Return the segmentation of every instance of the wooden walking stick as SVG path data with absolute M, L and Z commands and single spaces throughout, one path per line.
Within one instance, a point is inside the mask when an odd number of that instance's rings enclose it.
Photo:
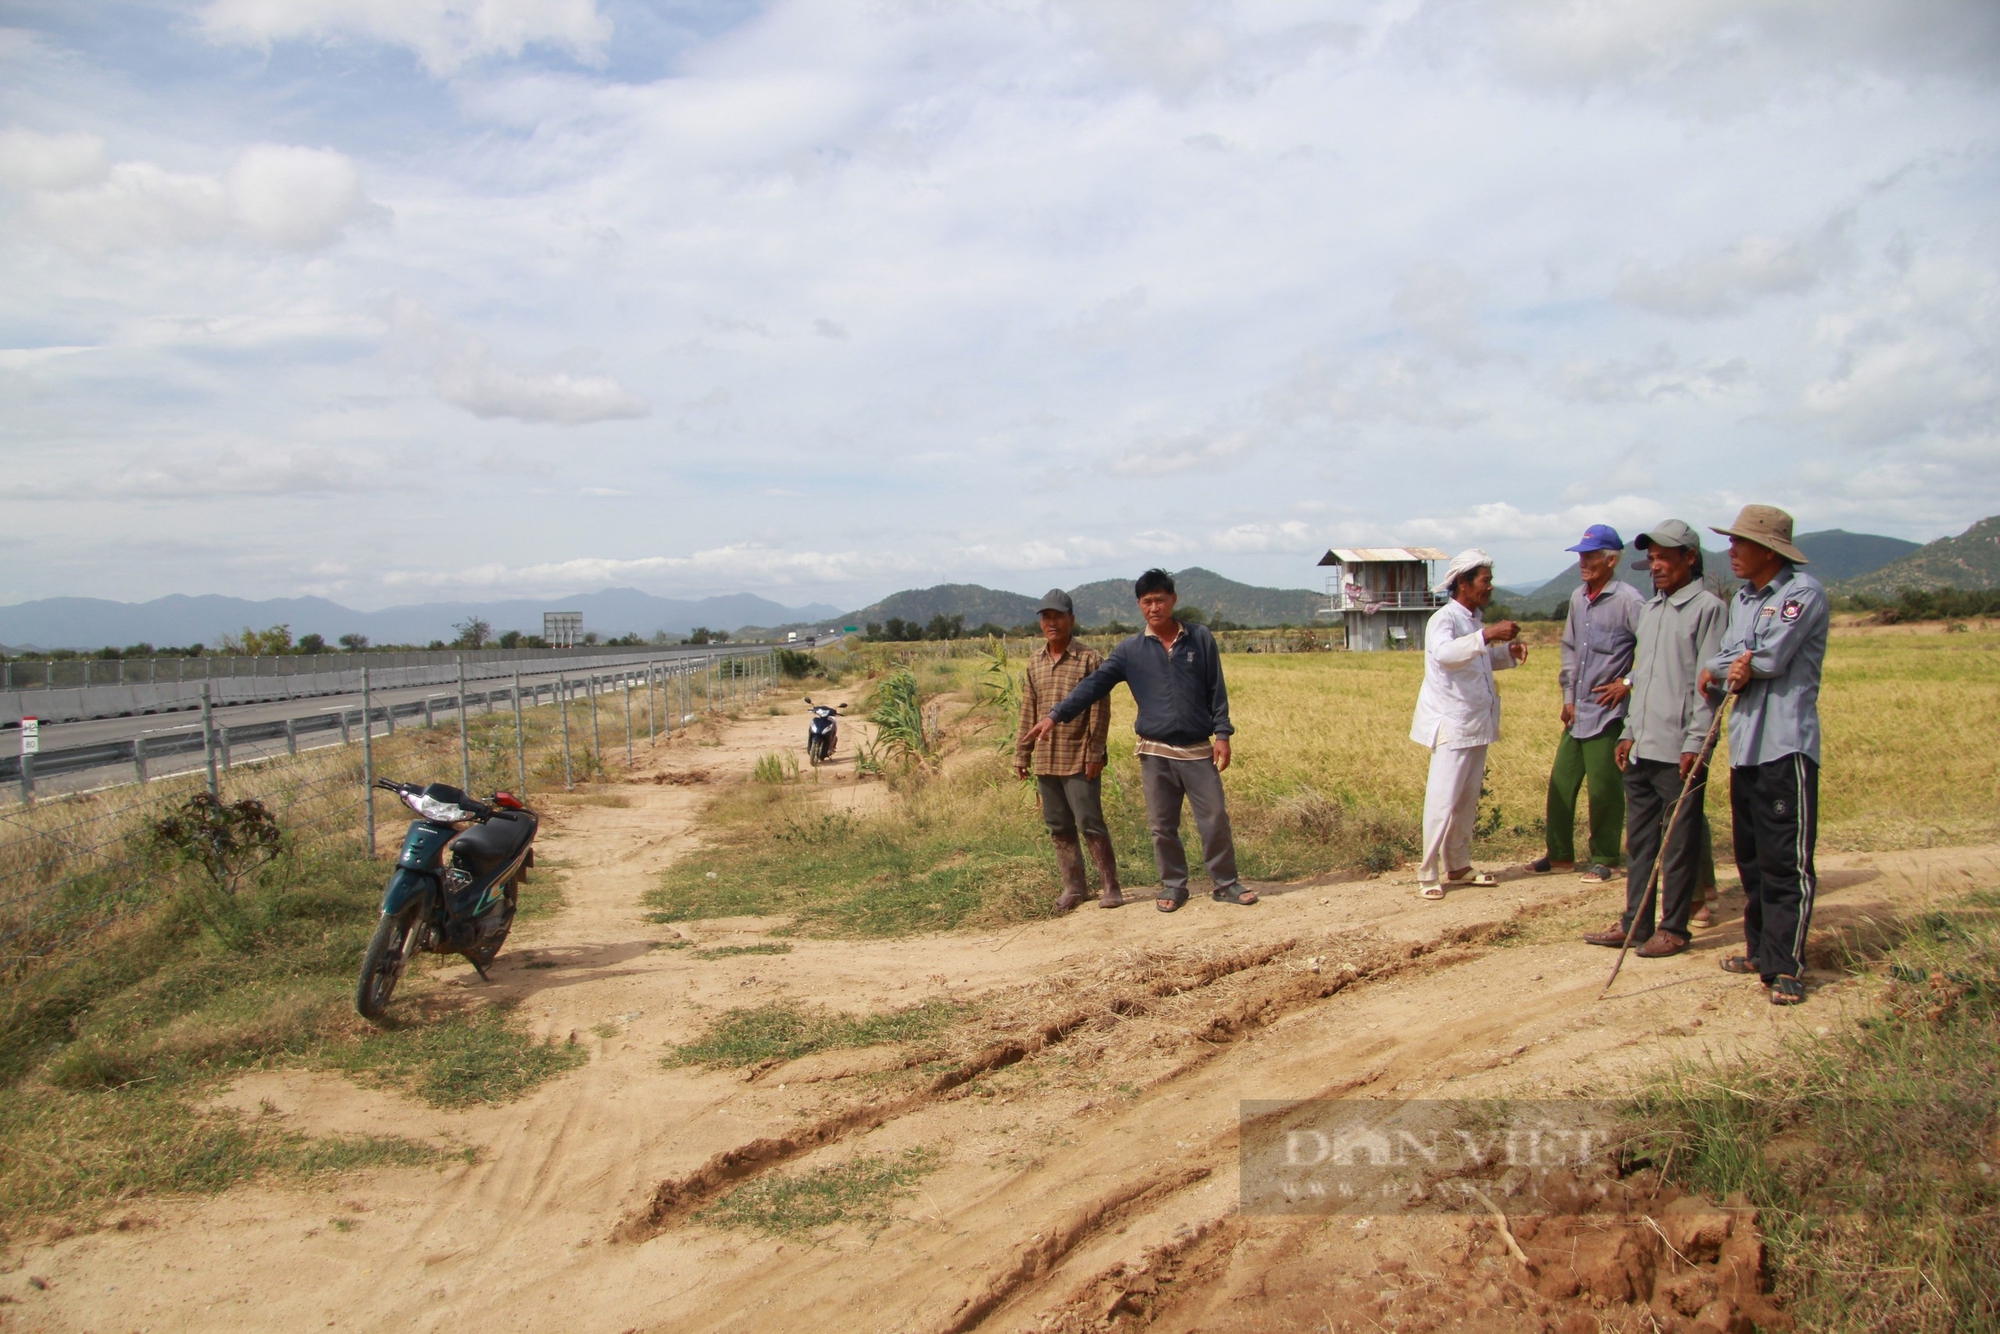
M 1630 921 L 1616 961 L 1597 999 L 1601 1001 L 1606 996 L 1621 970 L 1624 959 L 1632 944 L 1637 925 L 1646 911 L 1661 880 L 1665 861 L 1686 797 L 1692 788 L 1696 775 L 1701 773 L 1718 741 L 1724 717 L 1735 695 L 1728 694 L 1717 708 L 1710 728 L 1695 762 L 1684 778 L 1682 790 L 1669 814 L 1666 829 L 1657 852 L 1644 894 Z

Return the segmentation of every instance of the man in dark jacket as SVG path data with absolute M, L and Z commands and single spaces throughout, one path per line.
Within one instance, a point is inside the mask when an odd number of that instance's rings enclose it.
M 1180 623 L 1173 615 L 1178 600 L 1173 579 L 1163 570 L 1153 568 L 1136 580 L 1135 593 L 1146 628 L 1123 642 L 1023 738 L 1028 746 L 1101 700 L 1122 680 L 1131 689 L 1137 708 L 1137 753 L 1162 885 L 1155 906 L 1162 912 L 1176 911 L 1188 897 L 1188 864 L 1179 829 L 1183 799 L 1193 811 L 1216 901 L 1250 905 L 1258 896 L 1238 880 L 1231 830 L 1219 775 L 1229 765 L 1232 731 L 1218 645 L 1204 625 Z

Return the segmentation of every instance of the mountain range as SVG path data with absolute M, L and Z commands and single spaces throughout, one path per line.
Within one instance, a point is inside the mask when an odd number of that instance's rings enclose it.
M 553 599 L 430 603 L 392 607 L 372 612 L 355 611 L 323 598 L 251 600 L 215 595 L 173 595 L 141 603 L 69 597 L 43 599 L 0 608 L 0 644 L 18 647 L 87 649 L 145 643 L 159 645 L 218 644 L 224 635 L 288 624 L 295 639 L 314 632 L 334 644 L 340 635 L 358 632 L 377 644 L 422 644 L 456 637 L 454 626 L 474 617 L 486 620 L 496 634 L 511 629 L 539 635 L 545 610 L 583 612 L 584 626 L 608 638 L 633 633 L 649 636 L 658 631 L 681 637 L 696 627 L 732 628 L 748 624 L 815 623 L 838 615 L 838 609 L 825 603 L 793 608 L 755 595 L 733 594 L 694 600 L 665 599 L 624 587 Z
M 1840 594 L 1892 597 L 1902 589 L 2000 589 L 2000 515 L 1980 520 L 1958 536 L 1940 539 L 1884 565 L 1847 576 L 1832 590 Z
M 1808 559 L 1807 570 L 1830 588 L 1842 583 L 1841 592 L 1851 591 L 1841 581 L 1853 581 L 1893 567 L 1930 548 L 1902 539 L 1835 529 L 1798 535 L 1794 543 Z M 1495 596 L 1516 613 L 1544 615 L 1560 611 L 1582 580 L 1575 565 L 1531 590 L 1510 589 Z M 1648 572 L 1630 568 L 1642 553 L 1629 547 L 1618 577 L 1650 597 L 1653 590 Z M 1704 548 L 1705 574 L 1712 584 L 1728 584 L 1731 580 L 1726 551 Z
M 962 616 L 967 629 L 989 622 L 1009 628 L 1034 623 L 1039 597 L 971 584 L 948 584 L 899 592 L 843 617 L 844 625 L 882 623 L 893 617 L 925 624 L 935 615 Z M 1240 583 L 1198 566 L 1174 573 L 1180 604 L 1201 608 L 1211 618 L 1255 626 L 1311 623 L 1325 596 L 1315 591 L 1267 588 Z M 1095 626 L 1118 622 L 1135 626 L 1139 619 L 1130 580 L 1109 578 L 1068 589 L 1080 625 Z

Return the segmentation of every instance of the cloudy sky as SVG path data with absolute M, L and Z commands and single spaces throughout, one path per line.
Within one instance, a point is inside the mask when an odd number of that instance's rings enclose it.
M 1418 542 L 1494 550 L 1503 584 L 1554 573 L 1584 523 L 1723 522 L 1746 500 L 1784 504 L 1801 523 L 1931 539 L 2000 510 L 2000 6 L 1989 0 L 769 0 L 0 0 L 0 597 L 325 594 L 355 606 L 632 586 L 678 597 L 740 590 L 851 606 L 909 584 L 967 580 L 1030 591 L 1161 563 L 1304 587 L 1325 545 Z

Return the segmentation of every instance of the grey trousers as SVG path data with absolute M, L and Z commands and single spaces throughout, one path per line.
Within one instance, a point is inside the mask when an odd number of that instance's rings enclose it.
M 1188 864 L 1180 833 L 1183 796 L 1192 811 L 1202 843 L 1204 858 L 1215 888 L 1228 890 L 1238 883 L 1232 831 L 1225 805 L 1221 779 L 1212 759 L 1180 760 L 1145 754 L 1138 756 L 1149 823 L 1161 878 L 1161 897 L 1185 897 L 1188 887 Z
M 1044 821 L 1052 837 L 1072 839 L 1080 835 L 1094 837 L 1108 834 L 1101 806 L 1101 778 L 1087 778 L 1080 773 L 1057 776 L 1038 775 L 1037 780 Z

